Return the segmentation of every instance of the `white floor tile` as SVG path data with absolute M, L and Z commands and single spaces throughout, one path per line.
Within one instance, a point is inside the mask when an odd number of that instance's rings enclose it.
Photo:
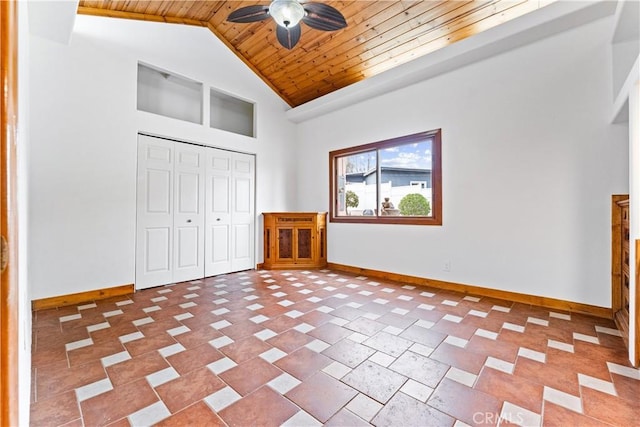
M 493 340 L 496 340 L 498 335 L 497 333 L 479 328 L 475 331 L 475 335 L 476 335 Z
M 378 412 L 382 409 L 383 405 L 376 401 L 363 394 L 358 394 L 355 398 L 350 401 L 346 406 L 346 410 L 347 409 L 366 421 L 370 422 Z
M 242 397 L 237 392 L 228 386 L 204 398 L 205 403 L 212 409 L 216 412 L 218 412 L 240 399 Z
M 640 369 L 625 366 L 610 362 L 607 362 L 608 369 L 611 373 L 621 375 L 633 379 L 640 380 Z
M 148 375 L 145 377 L 150 385 L 155 388 L 160 385 L 168 382 L 180 377 L 178 373 L 173 367 L 169 367 L 164 369 Z
M 66 351 L 70 351 L 73 350 L 92 345 L 94 344 L 92 339 L 90 338 L 89 338 L 81 340 L 65 344 Z
M 578 413 L 583 413 L 582 404 L 580 397 L 574 396 L 564 392 L 545 386 L 543 393 L 543 399 Z
M 297 310 L 293 310 L 286 313 L 284 314 L 287 316 L 291 318 L 296 318 L 301 316 L 305 314 Z
M 115 316 L 120 315 L 124 313 L 122 310 L 114 310 L 112 311 L 111 311 L 103 313 L 103 316 L 106 318 Z
M 341 379 L 343 377 L 353 369 L 339 362 L 335 361 L 329 365 L 322 370 L 324 372 L 328 374 L 337 379 Z
M 60 323 L 68 322 L 69 321 L 78 320 L 82 318 L 82 315 L 78 313 L 78 314 L 69 315 L 60 317 L 59 320 Z
M 541 319 L 533 317 L 528 317 L 527 322 L 529 323 L 536 324 L 542 326 L 549 326 L 549 324 L 548 320 Z
M 300 332 L 305 333 L 306 333 L 314 329 L 315 329 L 315 327 L 306 323 L 303 323 L 298 325 L 293 328 L 294 329 Z
M 101 358 L 101 362 L 103 366 L 105 368 L 127 360 L 131 359 L 131 357 L 128 351 L 123 351 L 112 355 Z
M 310 341 L 312 342 L 306 344 L 305 347 L 318 353 L 322 352 L 322 351 L 331 346 L 329 344 L 321 340 L 317 339 L 313 341 Z
M 536 427 L 541 425 L 542 419 L 541 415 L 518 406 L 506 401 L 505 401 L 501 409 L 500 420 L 504 421 L 524 427 Z
M 615 396 L 617 395 L 613 382 L 609 382 L 583 374 L 578 374 L 578 381 L 581 386 L 586 387 L 605 393 Z
M 209 344 L 216 348 L 221 348 L 234 342 L 235 341 L 226 336 L 223 336 L 209 341 Z
M 165 358 L 170 356 L 181 352 L 186 350 L 186 348 L 182 345 L 178 343 L 171 345 L 157 350 Z
M 371 356 L 367 359 L 378 364 L 382 366 L 387 367 L 397 359 L 383 352 L 378 351 Z
M 75 390 L 78 401 L 81 402 L 88 399 L 111 390 L 114 389 L 108 377 L 104 379 L 97 381 L 93 383 L 80 387 Z
M 103 322 L 98 324 L 87 326 L 87 331 L 89 332 L 93 332 L 111 327 L 111 325 L 107 322 Z
M 312 416 L 303 410 L 300 410 L 294 415 L 283 423 L 281 426 L 284 427 L 317 427 L 322 426 L 322 423 Z
M 549 339 L 548 342 L 548 347 L 558 349 L 567 352 L 574 353 L 574 346 L 571 344 L 569 344 Z
M 259 324 L 265 321 L 269 320 L 269 317 L 262 315 L 258 315 L 248 319 L 257 324 Z
M 478 376 L 469 372 L 453 367 L 452 366 L 445 376 L 450 379 L 459 383 L 465 385 L 469 387 L 473 387 Z
M 559 319 L 571 321 L 571 316 L 568 314 L 558 313 L 554 312 L 550 312 L 550 317 L 556 318 Z
M 493 357 L 488 357 L 485 363 L 485 366 L 510 374 L 512 374 L 514 369 L 514 364 L 509 362 L 504 361 Z
M 172 336 L 176 336 L 181 334 L 186 333 L 191 331 L 191 329 L 186 326 L 181 326 L 179 327 L 178 327 L 167 330 L 167 333 Z
M 595 344 L 599 344 L 599 340 L 597 337 L 574 332 L 573 335 L 573 339 L 588 342 Z
M 485 318 L 487 317 L 488 313 L 486 312 L 481 311 L 477 310 L 470 310 L 468 314 L 471 315 L 478 317 Z
M 595 325 L 595 329 L 597 333 L 598 332 L 615 336 L 622 337 L 622 334 L 619 330 L 600 326 Z
M 545 353 L 543 353 L 526 348 L 522 347 L 520 347 L 518 351 L 518 356 L 527 358 L 541 363 L 545 363 L 546 361 L 546 357 Z
M 400 391 L 426 404 L 426 402 L 433 392 L 433 389 L 425 385 L 411 379 L 410 379 L 401 387 Z
M 229 358 L 225 357 L 207 365 L 207 368 L 212 371 L 216 375 L 226 371 L 238 365 L 232 360 Z
M 463 318 L 461 317 L 449 314 L 447 314 L 441 319 L 455 323 L 459 323 L 461 322 Z
M 286 393 L 301 383 L 301 381 L 291 375 L 287 373 L 283 373 L 283 374 L 275 378 L 266 384 L 276 391 L 281 394 L 285 394 Z
M 255 336 L 263 341 L 264 341 L 275 336 L 277 336 L 277 333 L 269 329 L 264 329 L 254 334 L 254 336 Z
M 259 357 L 268 362 L 272 363 L 288 355 L 287 354 L 287 353 L 279 349 L 274 347 L 260 354 Z
M 451 345 L 458 347 L 463 348 L 467 345 L 468 341 L 464 339 L 450 335 L 443 341 Z
M 128 416 L 129 421 L 132 426 L 143 426 L 156 424 L 171 415 L 171 413 L 166 406 L 163 401 L 159 401 L 134 413 Z
M 226 320 L 222 320 L 220 321 L 215 322 L 209 325 L 211 326 L 211 327 L 218 330 L 222 329 L 226 327 L 231 326 L 231 323 Z
M 517 332 L 522 333 L 525 331 L 525 327 L 520 325 L 515 324 L 508 322 L 504 322 L 502 328 L 503 326 L 503 329 L 509 330 Z

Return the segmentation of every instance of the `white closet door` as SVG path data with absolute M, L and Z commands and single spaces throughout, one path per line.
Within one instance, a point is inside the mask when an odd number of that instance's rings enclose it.
M 232 152 L 216 149 L 208 149 L 206 154 L 207 160 L 206 183 L 205 252 L 205 277 L 231 272 L 231 253 L 230 248 L 231 240 L 230 236 L 231 230 L 231 192 Z
M 137 223 L 136 234 L 136 288 L 140 289 L 254 268 L 255 210 L 254 204 L 255 178 L 255 156 L 140 135 L 138 146 Z
M 178 282 L 198 279 L 204 277 L 204 199 L 205 159 L 205 148 L 198 146 L 180 143 L 175 143 L 174 186 L 174 215 L 173 219 L 174 231 L 173 281 Z
M 138 147 L 137 200 L 136 288 L 141 289 L 164 284 L 171 283 L 173 279 L 172 263 L 173 249 L 173 172 L 174 142 L 140 135 Z
M 231 223 L 231 271 L 239 271 L 254 268 L 254 238 L 255 216 L 254 208 L 255 174 L 255 156 L 246 154 L 232 153 L 232 200 Z

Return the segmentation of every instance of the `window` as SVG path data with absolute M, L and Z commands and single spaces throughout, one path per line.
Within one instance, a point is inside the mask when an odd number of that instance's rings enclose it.
M 354 147 L 330 152 L 330 189 L 331 193 L 330 222 L 338 222 L 434 225 L 442 225 L 441 160 L 441 129 L 430 131 Z

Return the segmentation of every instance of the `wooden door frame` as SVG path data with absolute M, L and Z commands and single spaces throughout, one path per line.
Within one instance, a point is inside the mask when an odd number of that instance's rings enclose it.
M 17 28 L 18 24 L 17 13 L 18 5 L 16 0 L 0 1 L 0 82 L 2 86 L 0 113 L 1 140 L 0 147 L 0 232 L 7 242 L 7 266 L 0 276 L 0 426 L 8 426 L 19 425 L 18 412 L 18 299 L 17 224 L 16 173 L 17 164 L 16 155 L 18 100 L 17 80 L 18 45 Z

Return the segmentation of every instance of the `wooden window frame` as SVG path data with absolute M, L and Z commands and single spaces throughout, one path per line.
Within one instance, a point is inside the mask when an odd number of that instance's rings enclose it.
M 362 145 L 329 152 L 329 191 L 330 197 L 329 218 L 330 222 L 339 223 L 399 224 L 410 225 L 427 225 L 438 226 L 442 225 L 442 166 L 441 143 L 441 129 L 423 132 Z M 423 141 L 427 139 L 432 139 L 432 168 L 431 172 L 432 190 L 431 216 L 427 217 L 409 216 L 387 216 L 383 215 L 371 216 L 353 216 L 337 215 L 338 192 L 336 187 L 338 183 L 336 165 L 337 159 L 346 156 L 374 150 L 379 150 L 395 146 Z M 379 199 L 377 205 L 381 205 Z

